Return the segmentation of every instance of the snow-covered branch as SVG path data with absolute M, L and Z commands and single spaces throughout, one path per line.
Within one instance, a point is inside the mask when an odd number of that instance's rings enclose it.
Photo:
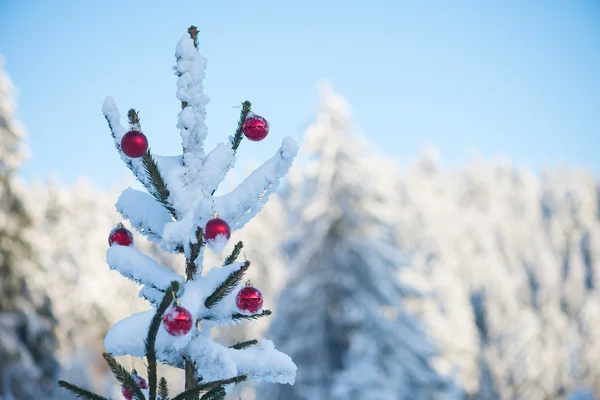
M 215 206 L 222 218 L 228 221 L 233 231 L 241 228 L 260 211 L 270 196 L 277 188 L 282 177 L 287 173 L 298 150 L 296 142 L 290 138 L 285 138 L 276 154 L 253 172 L 231 192 L 223 196 L 215 198 Z M 210 216 L 204 209 L 198 209 L 194 218 L 199 227 Z
M 112 97 L 107 97 L 104 102 L 102 109 L 102 111 L 108 123 L 117 149 L 123 161 L 134 174 L 139 181 L 147 188 L 151 187 L 151 182 L 145 171 L 142 158 L 134 159 L 126 156 L 121 149 L 121 141 L 127 130 L 122 126 L 120 121 L 121 117 L 116 104 Z
M 107 262 L 111 270 L 116 270 L 122 275 L 138 283 L 161 289 L 167 289 L 172 281 L 183 282 L 183 277 L 168 269 L 160 265 L 150 257 L 141 253 L 133 247 L 115 245 L 110 247 L 107 252 Z
M 160 243 L 162 238 L 162 233 L 166 224 L 172 222 L 172 218 L 168 211 L 152 196 L 144 192 L 129 187 L 123 191 L 115 205 L 116 209 L 124 218 L 128 219 L 133 227 L 140 233 L 150 240 L 155 242 Z

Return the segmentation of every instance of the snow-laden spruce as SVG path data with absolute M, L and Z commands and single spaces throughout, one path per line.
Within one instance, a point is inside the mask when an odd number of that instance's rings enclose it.
M 298 363 L 297 383 L 293 386 L 263 387 L 257 398 L 264 400 L 294 400 L 435 399 L 448 391 L 449 385 L 429 364 L 436 351 L 428 341 L 417 320 L 404 310 L 404 297 L 417 294 L 412 289 L 397 283 L 397 268 L 403 264 L 403 256 L 393 245 L 394 226 L 390 222 L 394 207 L 392 178 L 393 167 L 368 150 L 370 146 L 352 134 L 349 119 L 349 106 L 325 84 L 321 89 L 322 109 L 316 121 L 306 132 L 306 149 L 316 160 L 291 181 L 286 200 L 291 208 L 291 224 L 294 229 L 287 246 L 291 259 L 285 288 L 277 306 L 278 311 L 267 337 L 272 337 Z
M 163 326 L 159 327 L 155 347 L 158 360 L 180 368 L 192 365 L 197 381 L 208 382 L 243 376 L 247 379 L 286 384 L 294 384 L 296 368 L 290 357 L 276 350 L 272 342 L 264 340 L 251 348 L 236 349 L 216 343 L 210 336 L 211 328 L 236 324 L 246 319 L 271 314 L 268 310 L 260 310 L 253 314 L 236 308 L 235 297 L 241 284 L 229 288 L 216 302 L 209 298 L 234 274 L 247 267 L 246 263 L 231 262 L 211 269 L 206 276 L 202 275 L 204 248 L 201 233 L 207 222 L 216 214 L 228 223 L 232 232 L 240 229 L 259 212 L 290 167 L 298 149 L 292 138 L 285 138 L 276 154 L 253 172 L 231 192 L 217 197 L 213 194 L 235 163 L 235 137 L 230 137 L 231 143 L 220 143 L 212 151 L 205 153 L 203 143 L 207 135 L 205 108 L 208 101 L 202 86 L 206 61 L 196 50 L 194 40 L 186 35 L 179 42 L 176 49 L 177 98 L 183 103 L 177 126 L 180 130 L 183 152 L 177 156 L 160 156 L 150 152 L 139 158 L 129 158 L 121 151 L 120 142 L 127 129 L 122 125 L 120 113 L 113 98 L 106 99 L 103 109 L 122 159 L 149 193 L 129 188 L 123 192 L 116 205 L 117 210 L 138 232 L 170 253 L 183 253 L 186 258 L 186 276 L 180 275 L 162 266 L 133 246 L 112 246 L 107 253 L 107 264 L 125 277 L 144 286 L 139 293 L 154 307 L 147 311 L 135 314 L 116 323 L 105 336 L 106 351 L 114 356 L 127 355 L 143 358 L 147 353 L 145 340 L 157 307 L 173 281 L 182 285 L 175 295 L 179 304 L 188 310 L 197 324 L 186 335 L 175 337 L 170 335 Z M 130 127 L 140 128 L 139 121 L 132 121 L 130 115 Z M 152 162 L 157 167 L 154 171 L 148 167 Z M 232 385 L 225 385 L 229 393 Z

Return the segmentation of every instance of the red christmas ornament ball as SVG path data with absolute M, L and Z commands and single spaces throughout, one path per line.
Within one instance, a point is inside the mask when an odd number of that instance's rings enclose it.
M 240 290 L 236 296 L 236 305 L 240 310 L 247 311 L 252 313 L 256 313 L 263 305 L 263 298 L 262 293 L 248 282 L 245 287 Z
M 121 140 L 121 148 L 124 154 L 131 158 L 139 158 L 147 151 L 148 147 L 148 141 L 146 137 L 142 132 L 135 130 L 131 130 L 124 135 Z
M 193 319 L 191 313 L 186 309 L 178 305 L 174 305 L 163 317 L 163 325 L 165 329 L 170 335 L 177 336 L 181 336 L 186 334 L 192 329 L 193 323 Z
M 148 385 L 146 381 L 142 378 L 138 376 L 135 370 L 132 374 L 132 376 L 137 385 L 138 388 L 143 389 L 148 389 Z M 124 386 L 122 388 L 122 393 L 124 397 L 128 400 L 132 400 L 133 398 L 133 391 L 128 388 Z
M 228 223 L 224 220 L 220 218 L 215 218 L 208 221 L 205 227 L 203 235 L 205 240 L 208 241 L 214 240 L 217 236 L 222 235 L 228 240 L 230 239 L 231 235 L 231 229 Z
M 115 245 L 126 246 L 130 246 L 133 242 L 133 237 L 132 233 L 121 224 L 120 224 L 110 232 L 108 240 L 110 246 Z
M 251 115 L 246 118 L 243 125 L 243 131 L 245 135 L 249 140 L 254 141 L 259 141 L 265 138 L 268 134 L 269 130 L 269 126 L 268 121 L 264 118 L 257 115 Z

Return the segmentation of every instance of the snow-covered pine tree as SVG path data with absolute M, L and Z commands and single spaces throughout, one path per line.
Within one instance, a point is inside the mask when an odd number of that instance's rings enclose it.
M 54 357 L 56 342 L 54 331 L 55 322 L 48 298 L 41 293 L 31 290 L 26 277 L 40 271 L 27 232 L 31 225 L 31 220 L 24 205 L 15 180 L 15 176 L 24 156 L 21 144 L 24 134 L 24 129 L 14 118 L 13 86 L 8 74 L 4 72 L 2 56 L 0 54 L 0 399 L 23 400 L 45 398 L 55 386 L 54 380 L 59 371 L 59 366 Z
M 348 400 L 433 399 L 446 390 L 446 382 L 430 367 L 430 359 L 436 351 L 428 341 L 417 320 L 406 312 L 403 305 L 403 297 L 416 294 L 411 288 L 402 286 L 397 279 L 397 270 L 404 258 L 393 245 L 393 225 L 390 218 L 394 206 L 393 187 L 387 172 L 395 169 L 374 152 L 369 153 L 369 146 L 351 133 L 348 104 L 324 83 L 321 87 L 322 108 L 316 121 L 305 133 L 306 151 L 315 158 L 301 177 L 292 177 L 285 202 L 290 205 L 294 231 L 287 246 L 290 256 L 287 283 L 277 304 L 278 314 L 268 333 L 292 356 L 299 367 L 295 386 L 265 387 L 258 397 L 262 400 L 280 399 L 293 400 Z
M 105 359 L 122 385 L 125 397 L 141 400 L 163 400 L 168 397 L 166 381 L 157 377 L 157 361 L 185 370 L 185 391 L 171 400 L 196 399 L 223 399 L 236 382 L 254 379 L 273 383 L 294 384 L 296 368 L 290 357 L 274 349 L 273 342 L 252 340 L 224 346 L 215 342 L 210 336 L 211 328 L 269 315 L 270 310 L 263 310 L 261 293 L 249 286 L 239 288 L 243 276 L 251 262 L 236 262 L 242 247 L 241 242 L 226 259 L 221 267 L 214 267 L 203 277 L 203 255 L 206 244 L 218 253 L 226 244 L 232 230 L 238 230 L 259 212 L 288 170 L 297 152 L 297 144 L 287 137 L 275 155 L 251 174 L 231 192 L 220 196 L 214 196 L 215 191 L 235 162 L 235 155 L 244 136 L 253 141 L 263 140 L 268 132 L 268 123 L 263 118 L 251 113 L 251 103 L 244 101 L 237 130 L 228 143 L 219 143 L 209 154 L 204 154 L 203 143 L 208 131 L 205 124 L 205 108 L 208 101 L 202 86 L 206 61 L 197 50 L 197 29 L 192 26 L 176 46 L 177 97 L 182 106 L 178 122 L 182 140 L 183 154 L 176 156 L 159 156 L 149 151 L 147 138 L 142 134 L 138 113 L 132 109 L 128 111 L 129 131 L 121 125 L 119 112 L 112 97 L 105 101 L 103 111 L 122 159 L 149 193 L 129 188 L 123 192 L 116 205 L 118 211 L 137 231 L 156 243 L 166 252 L 185 254 L 185 276 L 180 275 L 164 267 L 136 249 L 126 228 L 120 225 L 110 233 L 111 245 L 106 253 L 109 267 L 143 286 L 140 293 L 153 307 L 148 311 L 132 315 L 115 324 L 105 337 Z M 113 357 L 122 355 L 146 357 L 148 382 L 133 372 L 129 372 Z M 104 398 L 61 380 L 60 385 L 85 398 L 98 400 Z

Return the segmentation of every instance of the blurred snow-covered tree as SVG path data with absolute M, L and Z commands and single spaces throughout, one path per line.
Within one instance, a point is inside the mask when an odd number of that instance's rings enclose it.
M 3 61 L 0 54 L 0 399 L 21 400 L 48 397 L 56 385 L 55 378 L 59 372 L 59 365 L 55 357 L 56 340 L 54 332 L 55 322 L 49 299 L 43 292 L 31 290 L 27 277 L 39 273 L 40 268 L 30 240 L 33 236 L 31 229 L 31 220 L 23 203 L 23 194 L 16 179 L 16 174 L 24 157 L 24 152 L 21 145 L 24 135 L 24 129 L 15 119 L 14 88 L 8 75 L 3 69 Z
M 429 365 L 435 351 L 421 329 L 420 323 L 403 308 L 403 297 L 418 294 L 397 282 L 396 270 L 404 261 L 402 256 L 394 247 L 393 239 L 394 225 L 390 216 L 394 208 L 393 168 L 380 155 L 370 151 L 369 146 L 353 134 L 347 103 L 324 84 L 321 89 L 322 107 L 316 122 L 307 130 L 304 149 L 315 158 L 298 176 L 291 176 L 286 200 L 291 216 L 288 226 L 294 227 L 286 247 L 290 256 L 287 284 L 281 292 L 278 303 L 278 316 L 273 322 L 269 332 L 294 359 L 298 366 L 297 381 L 293 387 L 265 388 L 258 397 L 262 400 L 275 399 L 308 399 L 315 400 L 338 399 L 435 399 L 448 388 L 447 382 Z

